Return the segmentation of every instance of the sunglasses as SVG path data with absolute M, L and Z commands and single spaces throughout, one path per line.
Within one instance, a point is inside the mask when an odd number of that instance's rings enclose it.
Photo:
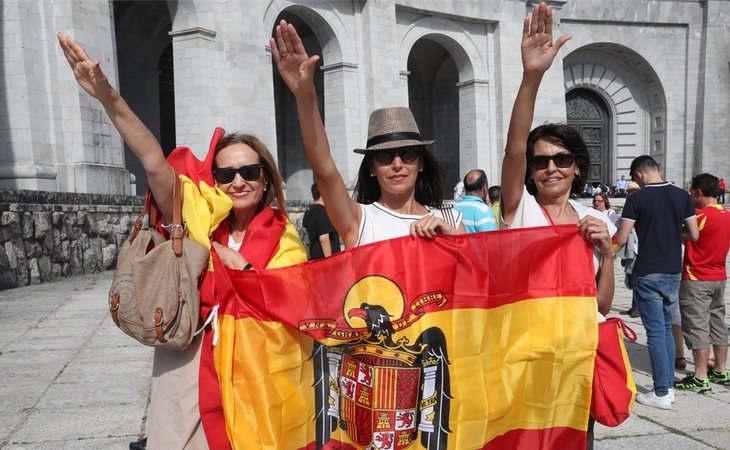
M 397 154 L 403 163 L 412 163 L 416 161 L 421 154 L 421 148 L 417 147 L 405 147 L 407 148 L 388 150 L 373 150 L 372 153 L 375 160 L 382 165 L 390 165 L 394 159 Z
M 245 165 L 238 168 L 228 167 L 213 169 L 212 173 L 215 180 L 220 184 L 226 184 L 232 182 L 235 178 L 236 174 L 239 174 L 245 181 L 255 181 L 259 179 L 261 172 L 262 164 L 254 164 L 250 165 Z
M 572 153 L 558 153 L 560 154 L 532 156 L 531 161 L 531 165 L 536 170 L 545 170 L 549 165 L 552 160 L 557 168 L 569 168 L 575 161 L 575 155 Z

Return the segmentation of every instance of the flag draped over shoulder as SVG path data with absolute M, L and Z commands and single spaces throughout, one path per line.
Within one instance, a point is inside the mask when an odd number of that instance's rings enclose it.
M 216 271 L 216 286 L 229 292 L 218 313 L 220 339 L 214 352 L 227 435 L 234 449 L 278 448 L 285 449 L 343 448 L 420 449 L 585 448 L 597 338 L 597 319 L 592 251 L 573 225 L 440 237 L 434 240 L 406 237 L 359 247 L 322 260 L 280 269 L 249 271 Z

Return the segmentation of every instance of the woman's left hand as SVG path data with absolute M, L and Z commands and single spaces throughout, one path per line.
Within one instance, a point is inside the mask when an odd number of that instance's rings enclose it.
M 410 236 L 417 236 L 430 239 L 435 237 L 438 235 L 451 235 L 458 234 L 458 230 L 450 225 L 440 218 L 435 216 L 430 215 L 422 218 L 412 223 L 410 227 Z
M 603 221 L 595 217 L 588 215 L 579 221 L 577 225 L 582 236 L 600 249 L 601 254 L 605 256 L 613 254 L 613 248 L 611 235 L 609 233 L 607 224 Z

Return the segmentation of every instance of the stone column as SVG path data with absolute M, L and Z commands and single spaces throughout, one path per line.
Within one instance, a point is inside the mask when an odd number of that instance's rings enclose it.
M 499 153 L 493 146 L 490 139 L 490 108 L 488 94 L 489 85 L 487 80 L 480 80 L 472 79 L 457 84 L 459 97 L 459 124 L 460 162 L 459 173 L 464 174 L 473 169 L 479 168 L 486 172 L 490 185 L 497 179 L 501 170 L 501 161 L 498 157 Z
M 101 106 L 79 88 L 57 42 L 55 31 L 71 34 L 78 43 L 84 47 L 93 59 L 99 60 L 112 85 L 116 85 L 113 33 L 111 29 L 109 3 L 92 1 L 62 2 L 16 2 L 3 2 L 3 26 L 5 34 L 1 44 L 4 57 L 4 88 L 7 94 L 7 110 L 0 111 L 0 134 L 5 135 L 0 141 L 0 186 L 11 188 L 92 193 L 129 193 L 129 173 L 124 169 L 121 142 Z

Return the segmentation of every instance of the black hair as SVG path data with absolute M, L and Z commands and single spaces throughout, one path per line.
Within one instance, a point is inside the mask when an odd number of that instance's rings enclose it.
M 491 186 L 488 190 L 488 194 L 490 202 L 494 203 L 500 200 L 501 192 L 501 186 L 497 185 L 493 185 L 495 186 Z
M 718 178 L 708 173 L 702 173 L 693 177 L 691 181 L 691 189 L 697 189 L 701 191 L 703 196 L 716 198 L 721 194 L 720 183 Z
M 311 186 L 311 194 L 314 201 L 318 200 L 321 196 L 320 190 L 319 189 L 317 183 L 313 183 Z
M 590 166 L 590 158 L 585 142 L 577 130 L 566 124 L 549 123 L 537 127 L 530 132 L 527 142 L 527 166 L 525 176 L 525 184 L 527 189 L 530 194 L 535 195 L 537 191 L 537 187 L 531 179 L 532 166 L 531 161 L 534 154 L 535 143 L 541 139 L 566 149 L 575 156 L 575 163 L 579 170 L 579 175 L 575 177 L 571 186 L 571 194 L 578 195 L 583 192 L 589 172 Z
M 655 160 L 650 156 L 646 155 L 642 155 L 635 158 L 631 163 L 629 171 L 631 179 L 635 181 L 635 172 L 655 171 L 659 171 L 659 166 Z
M 420 155 L 422 166 L 422 171 L 418 172 L 415 189 L 415 200 L 420 204 L 436 208 L 441 207 L 443 201 L 442 186 L 442 181 L 445 176 L 445 172 L 442 167 L 425 146 L 420 145 L 421 150 Z M 373 160 L 372 151 L 367 151 L 360 165 L 355 192 L 356 202 L 363 204 L 370 204 L 381 199 L 381 190 L 377 178 L 371 175 Z
M 464 185 L 465 192 L 475 192 L 480 190 L 487 185 L 487 178 L 486 174 L 483 170 L 479 169 L 475 169 L 466 174 L 463 181 Z M 477 173 L 479 174 L 477 178 L 470 177 L 471 173 Z M 469 177 L 473 180 L 470 184 L 468 181 Z

